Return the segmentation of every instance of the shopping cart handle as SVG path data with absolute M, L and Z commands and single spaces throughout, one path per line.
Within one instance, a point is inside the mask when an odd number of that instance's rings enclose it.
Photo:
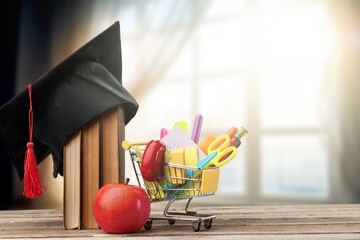
M 125 140 L 122 142 L 122 146 L 125 150 L 129 150 L 132 146 L 137 145 L 137 146 L 140 145 L 146 145 L 149 143 L 147 142 L 137 142 L 131 143 Z

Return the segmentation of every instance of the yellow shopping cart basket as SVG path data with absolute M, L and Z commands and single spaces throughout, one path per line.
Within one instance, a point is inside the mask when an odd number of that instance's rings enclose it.
M 153 220 L 168 220 L 169 224 L 172 225 L 177 221 L 189 221 L 193 223 L 192 227 L 194 231 L 199 231 L 203 222 L 205 229 L 211 229 L 213 220 L 216 216 L 212 215 L 197 214 L 197 212 L 188 210 L 192 199 L 198 197 L 214 195 L 218 187 L 220 169 L 216 167 L 200 168 L 183 165 L 175 164 L 168 162 L 163 162 L 164 177 L 159 181 L 151 182 L 144 180 L 140 171 L 142 156 L 147 143 L 148 142 L 134 143 L 130 143 L 127 141 L 123 141 L 122 147 L 129 152 L 132 163 L 139 186 L 143 188 L 147 193 L 151 202 L 168 201 L 161 217 L 150 216 L 147 222 L 144 226 L 145 229 L 149 230 L 151 229 Z M 187 201 L 184 211 L 178 211 L 174 212 L 169 210 L 172 203 L 183 199 L 187 200 Z

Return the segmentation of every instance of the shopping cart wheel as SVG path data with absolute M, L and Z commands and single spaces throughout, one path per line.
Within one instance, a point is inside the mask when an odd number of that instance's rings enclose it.
M 150 230 L 152 226 L 152 220 L 148 220 L 145 224 L 144 227 L 146 230 Z
M 194 221 L 193 224 L 192 229 L 196 232 L 198 232 L 200 230 L 201 226 L 201 222 L 199 219 L 198 221 Z
M 204 226 L 206 229 L 210 229 L 212 226 L 212 219 L 208 219 L 210 220 L 205 220 L 204 222 Z
M 171 225 L 174 225 L 176 221 L 176 220 L 171 219 L 169 221 L 168 219 L 168 223 Z

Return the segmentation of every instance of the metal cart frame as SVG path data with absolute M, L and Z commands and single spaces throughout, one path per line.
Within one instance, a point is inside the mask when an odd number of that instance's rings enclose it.
M 153 203 L 163 201 L 169 201 L 163 211 L 163 216 L 150 216 L 144 227 L 146 230 L 150 230 L 152 226 L 153 220 L 167 220 L 170 225 L 174 225 L 176 221 L 187 221 L 192 222 L 192 229 L 198 232 L 201 228 L 201 223 L 203 222 L 205 228 L 209 230 L 212 226 L 213 219 L 217 217 L 214 215 L 198 214 L 197 212 L 188 210 L 193 197 L 198 197 L 214 195 L 214 194 L 217 189 L 219 169 L 214 167 L 203 169 L 189 166 L 174 164 L 167 162 L 163 162 L 164 178 L 159 182 L 149 182 L 143 179 L 140 168 L 143 152 L 147 143 L 134 143 L 130 144 L 125 140 L 122 145 L 125 150 L 128 150 L 139 186 L 143 188 L 147 193 L 151 202 Z M 179 200 L 187 200 L 184 211 L 170 211 L 171 204 Z M 215 187 L 210 185 L 210 188 L 205 186 L 207 181 L 215 181 Z M 210 177 L 206 178 L 207 173 Z M 214 180 L 208 180 L 215 178 Z

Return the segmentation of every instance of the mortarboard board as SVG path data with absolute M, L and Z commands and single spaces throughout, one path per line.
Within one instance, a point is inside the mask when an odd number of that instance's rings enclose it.
M 86 44 L 50 71 L 32 83 L 33 131 L 32 139 L 38 164 L 50 154 L 52 154 L 54 165 L 53 176 L 63 175 L 62 153 L 63 145 L 78 131 L 86 124 L 111 108 L 121 104 L 125 111 L 125 125 L 136 115 L 138 107 L 137 102 L 122 85 L 122 67 L 120 33 L 120 25 L 117 21 L 111 26 Z M 29 101 L 28 88 L 0 107 L 0 133 L 21 179 L 24 174 L 24 157 L 29 136 L 29 121 L 28 117 L 29 107 Z

